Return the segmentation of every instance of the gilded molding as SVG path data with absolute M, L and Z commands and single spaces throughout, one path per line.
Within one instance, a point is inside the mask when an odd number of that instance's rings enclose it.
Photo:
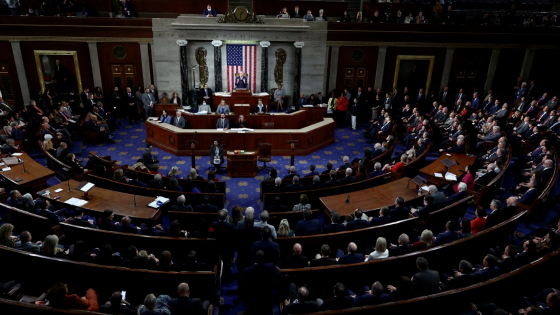
M 364 41 L 327 41 L 327 46 L 377 46 L 400 47 L 432 47 L 455 48 L 491 48 L 498 49 L 502 48 L 507 49 L 507 48 L 540 49 L 558 49 L 559 45 L 537 45 L 515 44 L 495 44 L 487 43 L 489 44 L 479 43 L 438 43 L 416 42 L 386 42 Z
M 77 37 L 55 36 L 4 36 L 0 35 L 0 41 L 53 41 L 76 42 L 125 42 L 144 43 L 148 43 L 153 44 L 153 38 L 132 38 L 110 37 Z

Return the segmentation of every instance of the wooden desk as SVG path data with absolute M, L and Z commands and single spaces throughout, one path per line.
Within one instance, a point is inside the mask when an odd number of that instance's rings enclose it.
M 190 142 L 196 130 L 195 140 L 199 141 L 195 149 L 195 155 L 209 156 L 211 145 L 215 139 L 219 140 L 225 150 L 229 151 L 236 150 L 245 150 L 250 151 L 257 150 L 259 144 L 264 142 L 272 144 L 272 155 L 290 155 L 291 151 L 290 144 L 286 142 L 290 139 L 290 131 L 294 140 L 298 140 L 295 146 L 295 156 L 307 155 L 335 142 L 334 136 L 335 126 L 334 121 L 330 118 L 326 118 L 319 122 L 300 129 L 256 129 L 252 132 L 240 133 L 230 131 L 219 131 L 215 129 L 215 121 L 213 129 L 202 130 L 198 129 L 181 129 L 169 124 L 161 124 L 151 121 L 146 122 L 146 141 L 158 148 L 175 155 L 182 156 L 190 156 L 191 152 Z M 193 120 L 203 116 L 190 116 Z
M 327 107 L 313 106 L 315 107 L 301 107 L 301 110 L 306 111 L 307 115 L 307 118 L 308 122 L 313 123 L 320 121 L 324 118 L 327 117 Z
M 35 161 L 24 152 L 23 155 L 17 157 L 7 158 L 5 155 L 3 158 L 4 160 L 12 170 L 0 172 L 0 174 L 8 180 L 17 186 L 19 191 L 23 194 L 29 192 L 34 194 L 47 187 L 46 181 L 55 175 L 53 171 L 43 166 Z M 24 162 L 24 165 L 16 161 L 18 157 Z M 27 171 L 28 172 L 24 172 L 24 166 Z M 0 168 L 4 168 L 7 166 L 1 166 Z M 16 179 L 21 179 L 20 181 L 16 181 Z
M 242 115 L 245 117 L 249 116 L 251 112 L 249 104 L 237 104 L 233 105 L 233 107 L 234 112 L 238 115 Z M 238 118 L 237 116 L 236 118 Z
M 118 192 L 97 187 L 93 187 L 87 194 L 93 197 L 81 208 L 102 214 L 107 209 L 113 210 L 115 215 L 120 216 L 127 216 L 144 220 L 151 218 L 158 219 L 161 213 L 161 209 L 156 209 L 146 206 L 156 198 L 150 197 L 136 196 L 137 207 L 134 207 L 134 195 Z M 81 183 L 74 180 L 69 180 L 72 192 L 68 192 L 68 183 L 64 182 L 54 186 L 49 187 L 50 193 L 50 197 L 44 197 L 52 203 L 56 203 L 59 205 L 55 208 L 59 209 L 63 206 L 70 206 L 63 202 L 73 197 L 77 198 L 81 198 L 85 193 L 74 188 Z M 60 188 L 64 189 L 57 194 L 53 191 Z M 54 196 L 60 196 L 60 199 L 54 200 Z
M 451 183 L 451 181 L 446 180 L 445 177 L 442 178 L 435 177 L 434 173 L 440 173 L 445 176 L 445 166 L 440 162 L 447 158 L 456 163 L 459 162 L 459 165 L 454 165 L 450 167 L 449 171 L 454 174 L 458 177 L 463 174 L 466 166 L 471 165 L 476 161 L 476 157 L 470 157 L 464 154 L 452 153 L 442 153 L 440 157 L 436 160 L 423 168 L 419 170 L 419 174 L 425 177 L 429 183 L 433 183 L 435 185 L 439 187 Z M 446 155 L 450 154 L 451 156 Z
M 218 91 L 219 95 L 213 94 L 213 99 L 212 110 L 216 110 L 217 106 L 220 104 L 221 100 L 225 100 L 226 104 L 229 105 L 231 111 L 233 105 L 238 104 L 250 104 L 250 110 L 253 111 L 257 104 L 259 99 L 263 100 L 263 104 L 267 104 L 270 109 L 270 104 L 267 103 L 270 98 L 270 95 L 256 95 L 247 90 L 241 91 L 237 91 L 235 90 L 227 95 L 222 95 Z
M 397 197 L 403 197 L 405 202 L 419 197 L 417 190 L 413 188 L 414 183 L 411 182 L 409 189 L 405 189 L 410 178 L 404 177 L 393 182 L 378 186 L 354 192 L 319 198 L 325 207 L 325 213 L 330 216 L 334 208 L 341 216 L 351 214 L 357 209 L 361 209 L 365 211 L 380 208 L 384 206 L 389 206 L 394 204 Z M 350 203 L 346 205 L 346 199 L 350 194 Z
M 229 177 L 255 177 L 257 174 L 257 151 L 249 152 L 245 152 L 244 154 L 238 153 L 237 154 L 232 151 L 227 151 L 227 161 L 228 171 L 227 173 Z

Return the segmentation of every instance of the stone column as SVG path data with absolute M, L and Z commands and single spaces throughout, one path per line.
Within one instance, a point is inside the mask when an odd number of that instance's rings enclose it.
M 189 84 L 188 80 L 189 74 L 189 70 L 187 64 L 187 51 L 186 46 L 189 41 L 183 40 L 177 40 L 177 44 L 179 45 L 180 49 L 180 59 L 181 87 L 182 91 L 181 95 L 182 99 L 182 105 L 188 105 L 189 93 Z
M 272 44 L 268 41 L 262 41 L 261 40 L 260 45 L 262 47 L 261 56 L 261 92 L 268 92 L 268 47 Z
M 150 84 L 152 84 L 151 80 L 150 71 L 149 56 L 148 47 L 148 43 L 139 43 L 140 47 L 141 60 L 142 68 L 142 76 L 144 83 L 144 87 L 148 86 L 149 88 Z
M 152 63 L 152 82 L 156 87 L 158 86 L 156 68 L 154 55 L 155 57 L 154 45 L 152 42 L 149 47 L 150 47 Z
M 376 70 L 374 85 L 374 89 L 381 88 L 382 88 L 385 63 L 386 56 L 387 46 L 379 46 L 378 52 L 378 56 Z
M 100 68 L 99 59 L 98 55 L 97 42 L 88 42 L 88 46 L 90 55 L 92 69 L 93 81 L 93 86 L 102 86 L 102 82 Z M 94 87 L 89 87 L 92 88 Z
M 21 52 L 20 41 L 10 41 L 12 48 L 17 74 L 19 84 L 24 104 L 29 104 L 31 99 L 29 92 L 29 88 L 25 70 L 22 56 Z
M 213 39 L 212 44 L 214 47 L 214 79 L 215 77 L 214 91 L 222 91 L 222 68 L 221 47 L 223 43 L 223 42 L 219 40 L 214 40 Z M 211 103 L 210 106 L 214 106 Z
M 300 93 L 301 71 L 301 65 L 302 47 L 304 46 L 304 42 L 295 42 L 294 45 L 296 47 L 295 54 L 294 68 L 293 73 L 294 71 L 293 90 L 293 103 L 295 107 L 297 104 Z
M 440 91 L 443 91 L 443 88 L 448 85 L 451 68 L 453 59 L 454 49 L 455 48 L 447 48 L 444 66 L 442 73 L 442 77 L 440 85 Z M 426 95 L 429 95 L 429 91 L 425 91 Z
M 331 54 L 329 70 L 330 74 L 329 73 L 328 91 L 326 91 L 325 95 L 327 98 L 330 97 L 330 91 L 331 91 L 336 88 L 338 65 L 339 52 L 340 46 L 331 46 Z
M 485 91 L 492 89 L 492 86 L 494 79 L 499 58 L 501 50 L 494 48 L 492 52 L 491 59 L 490 61 L 485 83 L 484 88 Z
M 527 81 L 529 78 L 530 72 L 535 55 L 536 51 L 535 49 L 526 49 L 526 53 L 525 54 L 521 71 L 519 76 L 522 77 L 523 81 Z

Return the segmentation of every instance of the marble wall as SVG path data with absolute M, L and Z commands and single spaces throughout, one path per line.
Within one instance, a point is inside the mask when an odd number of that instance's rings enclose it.
M 301 72 L 301 92 L 307 95 L 321 91 L 325 94 L 326 76 L 327 49 L 326 42 L 327 30 L 326 23 L 291 20 L 265 19 L 265 24 L 219 24 L 215 20 L 183 15 L 175 19 L 153 19 L 153 32 L 154 40 L 153 59 L 155 71 L 155 82 L 159 90 L 163 92 L 181 92 L 180 55 L 177 40 L 187 40 L 187 55 L 189 67 L 196 64 L 195 51 L 198 47 L 204 47 L 207 51 L 207 64 L 209 71 L 208 85 L 214 89 L 214 48 L 212 44 L 212 40 L 220 40 L 224 43 L 221 48 L 222 56 L 222 90 L 227 89 L 226 43 L 240 43 L 257 44 L 261 41 L 267 41 L 271 43 L 268 49 L 268 89 L 278 87 L 274 81 L 275 51 L 279 48 L 283 48 L 287 54 L 284 70 L 283 84 L 286 95 L 293 95 L 293 88 L 295 51 L 294 42 L 303 42 Z M 258 45 L 257 52 L 258 67 L 257 78 L 257 92 L 260 92 L 262 47 Z M 201 82 L 197 66 L 195 73 L 195 83 Z M 192 87 L 192 70 L 189 70 L 189 86 Z

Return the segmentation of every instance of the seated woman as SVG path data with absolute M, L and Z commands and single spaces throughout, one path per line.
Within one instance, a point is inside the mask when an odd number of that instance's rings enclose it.
M 395 164 L 391 167 L 390 165 L 386 165 L 386 167 L 389 166 L 391 172 L 400 172 L 409 162 L 409 158 L 407 153 L 401 155 L 400 162 L 399 162 Z
M 292 211 L 297 212 L 311 209 L 311 204 L 309 204 L 309 199 L 307 195 L 305 194 L 301 194 L 300 197 L 300 203 L 294 206 Z
M 424 250 L 433 247 L 434 236 L 431 230 L 424 230 L 422 233 L 419 241 L 413 243 L 413 248 L 416 250 Z
M 110 231 L 114 231 L 116 228 L 120 223 L 121 222 L 116 222 L 112 219 L 114 219 L 114 215 L 113 210 L 107 209 L 105 209 L 101 217 L 97 220 L 99 230 L 100 229 Z
M 189 172 L 189 177 L 187 177 L 191 180 L 198 180 L 203 181 L 204 179 L 203 177 L 199 176 L 196 169 L 195 168 L 191 168 Z
M 467 185 L 467 189 L 473 191 L 474 191 L 474 179 L 476 175 L 476 171 L 475 167 L 471 165 L 467 165 L 465 168 L 465 174 L 462 179 L 461 182 L 465 183 Z M 455 193 L 458 193 L 458 187 L 459 183 L 456 184 L 452 186 Z
M 376 242 L 375 251 L 369 254 L 365 260 L 366 261 L 370 261 L 389 257 L 389 252 L 387 248 L 387 243 L 386 239 L 382 237 L 378 237 Z
M 84 167 L 80 165 L 76 159 L 74 154 L 69 152 L 64 161 L 64 163 L 71 167 L 74 171 L 75 173 L 80 174 L 81 174 L 87 171 L 87 169 L 83 168 Z
M 180 224 L 178 220 L 174 220 L 174 221 L 170 223 L 170 227 L 168 231 L 167 229 L 167 236 L 172 237 L 186 237 L 186 231 L 182 230 Z
M 184 189 L 180 186 L 179 186 L 177 178 L 173 177 L 169 179 L 168 185 L 167 189 L 170 190 L 174 191 L 178 191 L 182 192 L 183 190 Z
M 293 237 L 295 236 L 294 231 L 290 229 L 290 227 L 289 223 L 287 219 L 282 219 L 279 224 L 279 228 L 277 232 L 277 237 Z
M 165 109 L 162 111 L 162 115 L 160 117 L 159 122 L 170 124 L 171 124 L 172 119 L 171 116 L 170 117 L 168 113 Z
M 237 205 L 232 208 L 232 213 L 231 217 L 228 218 L 228 222 L 234 224 L 234 227 L 238 225 L 236 224 L 243 219 L 243 208 Z
M 216 183 L 214 181 L 210 180 L 209 180 L 205 189 L 204 190 L 205 193 L 219 193 L 219 191 L 216 186 Z
M 15 244 L 17 240 L 17 237 L 13 236 L 12 235 L 13 230 L 14 226 L 10 223 L 6 223 L 0 227 L 0 245 L 3 245 L 9 247 L 15 248 Z
M 98 299 L 96 292 L 92 289 L 87 290 L 85 296 L 81 297 L 75 294 L 68 295 L 68 288 L 66 284 L 60 283 L 56 283 L 48 289 L 46 293 L 46 297 L 49 301 L 51 306 L 55 308 L 75 309 L 80 310 L 85 310 L 93 312 L 97 312 L 99 310 Z
M 471 223 L 471 234 L 475 234 L 485 229 L 486 223 L 486 211 L 483 206 L 478 206 L 475 212 L 475 218 Z
M 345 10 L 340 18 L 340 22 L 351 22 L 351 17 L 349 15 L 347 10 Z
M 68 252 L 64 252 L 63 248 L 58 247 L 58 242 L 59 240 L 58 236 L 54 235 L 48 235 L 45 239 L 42 246 L 40 251 L 41 255 L 49 257 L 52 257 L 65 258 Z
M 170 252 L 166 250 L 164 250 L 160 255 L 159 260 L 157 264 L 157 268 L 156 269 L 160 271 L 176 271 L 174 267 L 175 266 L 172 261 L 172 256 Z
M 180 172 L 177 166 L 173 166 L 170 171 L 169 170 L 168 177 L 170 177 L 180 179 L 182 178 L 180 177 L 179 176 Z
M 149 169 L 143 164 L 143 160 L 142 159 L 138 159 L 136 163 L 130 167 L 130 168 L 134 170 L 139 171 L 146 173 L 149 173 Z
M 171 314 L 169 306 L 169 303 L 171 299 L 168 295 L 161 295 L 156 299 L 155 295 L 149 293 L 144 300 L 144 304 L 139 306 L 138 311 L 138 315 L 169 315 Z
M 52 135 L 48 134 L 44 136 L 43 144 L 43 148 L 54 157 L 56 156 L 56 150 L 51 140 L 53 138 Z
M 105 244 L 98 248 L 94 249 L 93 252 L 98 256 L 92 261 L 96 264 L 99 264 L 109 266 L 121 266 L 122 264 L 122 258 L 114 253 L 113 252 L 111 245 L 107 244 Z

